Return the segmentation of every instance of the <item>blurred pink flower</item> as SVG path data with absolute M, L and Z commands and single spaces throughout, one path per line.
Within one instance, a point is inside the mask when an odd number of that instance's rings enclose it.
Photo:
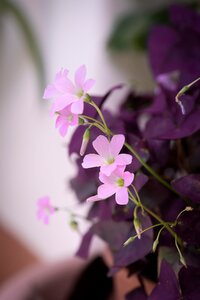
M 56 126 L 57 129 L 59 126 L 59 131 L 62 137 L 63 135 L 63 138 L 66 134 L 69 126 L 74 126 L 78 125 L 78 115 L 71 112 L 71 107 L 70 105 L 66 107 L 57 113 L 59 113 L 59 115 L 57 117 L 55 126 Z
M 38 207 L 37 214 L 38 219 L 43 220 L 44 224 L 49 224 L 49 219 L 51 215 L 55 213 L 55 209 L 50 202 L 50 198 L 46 196 L 38 199 L 37 203 Z
M 125 140 L 125 139 L 124 135 L 120 134 L 118 135 L 114 135 L 110 141 L 104 136 L 102 135 L 98 136 L 95 141 L 94 139 L 93 146 L 94 148 L 98 154 L 89 154 L 84 157 L 82 165 L 83 168 L 87 168 L 100 167 L 100 172 L 108 176 L 118 167 L 116 166 L 124 166 L 130 164 L 132 161 L 132 156 L 128 154 L 119 154 L 124 144 Z
M 134 174 L 127 171 L 124 172 L 125 168 L 125 166 L 123 167 L 118 167 L 110 176 L 106 176 L 105 174 L 100 173 L 99 178 L 100 180 L 103 184 L 99 186 L 97 191 L 97 195 L 88 198 L 87 200 L 88 202 L 92 202 L 102 200 L 107 198 L 115 194 L 115 199 L 117 203 L 118 204 L 122 205 L 126 205 L 128 202 L 128 191 L 127 187 L 130 186 L 134 178 Z
M 82 114 L 84 106 L 83 102 L 87 92 L 91 89 L 95 82 L 94 80 L 90 79 L 86 80 L 86 67 L 83 65 L 76 70 L 74 79 L 75 83 L 73 84 L 71 80 L 68 77 L 68 70 L 64 69 L 57 73 L 55 79 L 53 83 L 47 86 L 44 93 L 43 98 L 45 99 L 54 98 L 54 102 L 51 110 L 51 114 L 52 114 L 63 109 L 67 106 L 71 104 L 71 111 L 76 114 Z

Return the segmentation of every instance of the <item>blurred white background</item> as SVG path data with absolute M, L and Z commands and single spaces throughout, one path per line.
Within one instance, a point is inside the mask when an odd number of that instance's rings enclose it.
M 49 102 L 41 99 L 43 94 L 39 92 L 36 72 L 22 35 L 14 20 L 8 16 L 4 21 L 4 26 L 1 33 L 2 39 L 0 46 L 0 61 L 1 65 L 0 86 L 0 127 L 1 145 L 0 149 L 1 165 L 0 216 L 2 222 L 42 259 L 49 260 L 59 259 L 73 254 L 79 245 L 80 237 L 68 227 L 68 215 L 64 213 L 59 213 L 52 217 L 49 227 L 44 225 L 36 219 L 36 201 L 39 196 L 49 195 L 55 205 L 72 207 L 77 210 L 76 200 L 74 194 L 69 188 L 67 182 L 75 173 L 74 167 L 67 156 L 66 145 L 69 140 L 70 133 L 66 139 L 60 137 L 54 126 L 54 122 L 49 116 Z M 132 80 L 128 72 L 120 71 L 120 67 L 113 62 L 106 48 L 106 42 L 116 17 L 132 5 L 131 1 L 117 0 L 59 0 L 55 1 L 45 0 L 19 0 L 15 1 L 22 7 L 33 27 L 37 36 L 45 64 L 47 79 L 46 84 L 52 81 L 56 72 L 62 67 L 69 69 L 72 74 L 83 63 L 87 66 L 88 76 L 95 79 L 96 84 L 92 92 L 103 94 L 107 89 L 116 84 Z M 83 214 L 87 207 L 78 209 L 79 213 Z M 140 61 L 143 65 L 147 62 L 142 56 Z M 138 57 L 136 56 L 135 65 L 138 66 Z M 133 77 L 137 79 L 137 71 Z

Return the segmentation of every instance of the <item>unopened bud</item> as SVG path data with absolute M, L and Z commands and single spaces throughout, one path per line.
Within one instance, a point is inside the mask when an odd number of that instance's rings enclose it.
M 78 120 L 79 125 L 83 125 L 85 122 L 83 118 L 79 117 Z
M 133 222 L 134 224 L 135 229 L 137 234 L 138 239 L 141 239 L 142 227 L 142 225 L 138 217 L 135 217 Z
M 78 230 L 78 222 L 75 220 L 71 220 L 70 223 L 70 227 L 74 230 Z
M 156 251 L 159 241 L 157 238 L 153 243 L 152 250 L 154 253 Z
M 185 208 L 185 211 L 192 211 L 194 209 L 192 207 L 188 206 Z
M 132 236 L 134 237 L 130 237 L 125 243 L 124 241 L 124 246 L 126 246 L 130 244 L 130 243 L 134 241 L 137 236 Z
M 80 154 L 82 157 L 85 153 L 88 143 L 90 139 L 90 130 L 91 129 L 87 128 L 84 133 L 81 146 L 80 150 Z

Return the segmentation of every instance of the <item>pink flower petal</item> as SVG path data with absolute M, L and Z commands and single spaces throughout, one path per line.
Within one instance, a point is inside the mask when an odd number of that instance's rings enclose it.
M 64 124 L 61 126 L 60 125 L 59 131 L 62 137 L 64 137 L 67 133 L 69 125 L 69 124 L 66 123 Z
M 82 165 L 83 168 L 89 168 L 98 167 L 102 165 L 102 159 L 99 155 L 95 154 L 88 154 L 84 157 Z
M 71 112 L 75 114 L 82 114 L 83 112 L 84 106 L 83 99 L 81 99 L 77 101 L 73 103 L 72 102 L 71 108 Z
M 114 162 L 113 164 L 102 166 L 101 165 L 101 170 L 100 168 L 101 173 L 105 174 L 106 176 L 110 176 L 112 172 L 116 169 L 117 166 Z
M 104 200 L 104 199 L 98 197 L 98 195 L 94 195 L 96 196 L 92 196 L 86 199 L 87 202 L 92 202 Z
M 118 155 L 122 148 L 124 144 L 125 140 L 125 139 L 124 135 L 120 134 L 118 135 L 114 135 L 111 140 L 110 145 L 111 152 L 114 157 L 116 157 Z
M 59 78 L 56 82 L 55 80 L 54 85 L 57 90 L 60 94 L 67 94 L 65 93 L 71 94 L 75 93 L 75 89 L 76 91 L 74 84 L 66 77 L 63 77 Z
M 126 205 L 128 202 L 128 193 L 127 188 L 123 187 L 124 188 L 119 188 L 116 193 L 115 199 L 116 199 L 117 204 L 122 205 Z
M 95 84 L 95 80 L 91 79 L 89 79 L 84 83 L 83 88 L 84 92 L 88 92 L 94 85 Z
M 60 68 L 62 69 L 60 71 L 56 73 L 55 80 L 55 81 L 58 80 L 64 76 L 65 77 L 67 77 L 69 72 L 67 69 Z
M 79 67 L 75 73 L 75 82 L 77 86 L 82 88 L 83 86 L 86 75 L 86 69 L 85 65 L 83 65 Z
M 37 212 L 37 217 L 39 220 L 43 218 L 44 216 L 44 211 L 41 209 L 40 208 Z
M 48 225 L 49 223 L 49 216 L 47 215 L 45 215 L 43 219 L 45 225 Z
M 54 85 L 51 84 L 47 86 L 44 92 L 43 99 L 48 99 L 58 96 L 58 92 L 54 86 Z
M 69 95 L 65 96 L 67 95 L 62 96 L 64 95 L 57 97 L 54 103 L 53 104 L 51 111 L 51 113 L 54 113 L 62 110 L 69 105 L 75 101 L 76 101 L 77 97 L 76 99 L 74 95 Z
M 124 173 L 124 177 L 123 175 L 124 182 L 124 186 L 127 187 L 133 182 L 134 178 L 134 174 L 127 171 L 125 172 Z
M 116 157 L 115 162 L 117 165 L 127 165 L 131 164 L 132 160 L 132 155 L 128 154 L 120 154 Z
M 99 155 L 105 158 L 109 156 L 110 154 L 109 150 L 110 148 L 109 142 L 107 138 L 105 136 L 101 135 L 99 135 L 93 142 L 93 144 L 92 142 L 94 148 Z
M 100 185 L 98 188 L 97 192 L 97 196 L 102 199 L 105 199 L 113 195 L 113 193 L 114 195 L 116 191 L 116 187 L 114 185 L 102 184 L 104 185 Z
M 40 207 L 44 205 L 48 205 L 50 201 L 50 198 L 47 196 L 46 196 L 39 198 L 37 201 L 38 206 L 40 206 Z

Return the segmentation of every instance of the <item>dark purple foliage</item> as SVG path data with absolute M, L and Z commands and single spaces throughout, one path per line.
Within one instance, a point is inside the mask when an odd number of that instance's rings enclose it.
M 180 178 L 173 181 L 172 184 L 176 191 L 195 202 L 200 204 L 200 174 L 189 174 L 191 175 L 184 176 Z
M 138 287 L 140 288 L 137 288 L 131 292 L 126 295 L 126 300 L 146 300 L 148 299 L 146 294 L 143 288 L 142 287 Z
M 179 71 L 181 78 L 181 85 L 186 84 L 195 79 L 199 76 L 200 62 L 200 46 L 199 42 L 200 36 L 200 15 L 186 6 L 176 5 L 171 6 L 169 14 L 171 22 L 170 26 L 164 25 L 155 27 L 152 32 L 149 38 L 149 52 L 152 69 L 155 77 L 160 74 L 167 73 L 174 71 Z
M 178 225 L 176 227 L 176 231 L 179 236 L 188 244 L 188 246 L 200 247 L 200 210 L 195 209 L 192 211 L 186 212 L 181 215 L 178 221 Z
M 182 291 L 183 297 L 184 300 L 195 300 L 200 299 L 200 268 L 193 267 L 189 266 L 188 268 L 182 268 L 179 273 L 179 278 L 180 286 Z
M 113 115 L 102 106 L 110 94 L 122 86 L 113 87 L 104 97 L 91 97 L 102 110 L 109 128 L 116 134 L 121 133 L 125 135 L 126 140 L 147 164 L 174 188 L 175 192 L 171 191 L 159 183 L 142 165 L 134 155 L 132 165 L 127 166 L 126 170 L 134 172 L 135 178 L 133 183 L 139 193 L 142 203 L 166 221 L 174 222 L 179 214 L 188 205 L 192 206 L 194 210 L 184 212 L 178 219 L 177 224 L 173 229 L 182 240 L 183 244 L 182 252 L 189 268 L 182 268 L 177 278 L 171 265 L 163 260 L 161 266 L 159 280 L 151 295 L 148 298 L 142 288 L 138 288 L 127 295 L 126 299 L 147 300 L 157 300 L 200 299 L 200 290 L 199 286 L 200 278 L 200 183 L 200 82 L 196 83 L 179 98 L 183 109 L 174 99 L 182 87 L 200 76 L 200 14 L 188 6 L 172 5 L 169 10 L 169 23 L 164 25 L 158 25 L 151 30 L 149 37 L 149 59 L 156 85 L 155 91 L 148 94 L 130 91 L 123 101 L 117 114 Z M 152 255 L 157 259 L 162 251 L 167 261 L 167 255 L 161 248 L 166 248 L 175 253 L 173 262 L 177 267 L 176 274 L 180 268 L 179 258 L 174 243 L 174 239 L 167 230 L 163 230 L 156 252 L 152 254 L 152 245 L 160 227 L 146 231 L 142 236 L 141 241 L 137 238 L 127 246 L 123 246 L 125 241 L 136 233 L 133 227 L 133 213 L 135 206 L 131 200 L 126 207 L 117 205 L 113 197 L 93 204 L 89 210 L 87 218 L 95 222 L 84 236 L 77 254 L 86 258 L 93 235 L 97 235 L 105 241 L 113 252 L 114 264 L 109 273 L 111 276 L 121 268 L 126 267 L 136 273 L 146 277 L 147 258 Z M 98 168 L 84 170 L 81 166 L 82 158 L 77 158 L 76 162 L 78 169 L 77 175 L 71 181 L 71 185 L 77 196 L 78 200 L 82 202 L 90 196 L 95 195 L 99 185 Z M 79 153 L 85 126 L 79 126 L 72 138 L 69 147 L 69 153 Z M 148 227 L 157 222 L 153 217 L 140 215 L 143 229 Z M 99 129 L 92 128 L 91 139 L 88 145 L 87 153 L 94 153 L 92 142 L 100 133 Z M 97 118 L 95 110 L 86 104 L 84 114 Z M 157 278 L 157 261 L 150 266 L 154 271 L 154 282 Z M 129 153 L 125 146 L 122 151 Z
M 156 286 L 149 297 L 148 300 L 156 300 L 160 299 L 165 300 L 176 300 L 181 299 L 181 297 L 179 285 L 177 278 L 170 264 L 163 260 L 161 266 L 159 278 L 158 282 Z

